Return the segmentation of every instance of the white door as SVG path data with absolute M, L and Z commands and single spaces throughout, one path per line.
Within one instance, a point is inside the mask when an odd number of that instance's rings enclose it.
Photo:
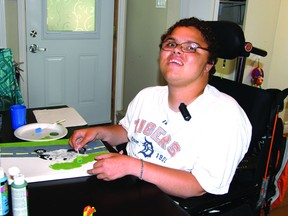
M 44 0 L 26 0 L 26 15 L 28 82 L 28 102 L 30 108 L 63 105 L 67 105 L 76 109 L 89 124 L 95 124 L 111 122 L 111 101 L 112 67 L 113 32 L 114 0 L 74 0 L 66 1 Z M 62 6 L 54 4 L 61 2 Z

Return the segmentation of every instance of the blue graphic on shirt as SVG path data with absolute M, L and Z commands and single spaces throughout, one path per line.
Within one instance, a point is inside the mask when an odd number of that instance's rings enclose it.
M 145 138 L 145 142 L 143 143 L 144 149 L 138 152 L 138 153 L 142 153 L 146 159 L 146 157 L 150 157 L 152 156 L 154 152 L 154 148 L 153 147 L 152 142 L 147 141 L 146 136 Z

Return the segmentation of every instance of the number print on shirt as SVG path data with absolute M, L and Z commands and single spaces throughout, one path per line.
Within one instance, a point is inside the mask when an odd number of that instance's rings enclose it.
M 167 160 L 167 158 L 161 154 L 157 153 L 156 158 L 160 160 L 161 162 L 165 163 Z

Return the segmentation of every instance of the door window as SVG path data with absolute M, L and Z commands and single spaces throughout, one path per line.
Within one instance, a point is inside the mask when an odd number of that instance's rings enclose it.
M 95 38 L 99 38 L 99 24 L 98 15 L 100 12 L 96 9 L 100 8 L 100 0 L 71 0 L 67 1 L 53 0 L 45 0 L 42 6 L 42 11 L 44 15 L 43 23 L 44 31 L 43 31 L 45 39 L 59 39 L 59 37 L 65 39 L 72 39 Z

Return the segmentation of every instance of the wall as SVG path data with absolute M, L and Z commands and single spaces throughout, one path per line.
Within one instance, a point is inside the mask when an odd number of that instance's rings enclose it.
M 280 5 L 279 16 L 277 24 L 277 29 L 275 35 L 274 45 L 273 52 L 273 57 L 272 57 L 269 76 L 267 78 L 267 86 L 271 88 L 279 88 L 281 89 L 288 88 L 288 71 L 286 67 L 286 63 L 288 62 L 288 44 L 287 40 L 288 36 L 288 30 L 287 26 L 288 14 L 287 15 L 288 7 L 288 0 L 282 0 Z M 285 109 L 282 113 L 282 117 L 288 125 L 288 99 L 286 99 L 285 104 Z
M 7 28 L 6 37 L 6 41 L 7 47 L 12 49 L 14 58 L 17 62 L 19 58 L 19 53 L 18 40 L 19 42 L 18 35 L 18 30 L 17 32 L 18 26 L 18 20 L 17 13 L 15 13 L 17 10 L 17 0 L 5 0 L 6 22 L 6 30 Z
M 167 8 L 161 9 L 155 7 L 155 0 L 127 0 L 127 10 L 126 33 L 126 39 L 124 75 L 123 104 L 123 108 L 126 109 L 129 103 L 141 89 L 150 86 L 158 85 L 162 83 L 158 65 L 160 35 L 166 30 L 167 14 Z
M 155 9 L 155 0 L 128 0 L 128 6 L 127 23 L 131 26 L 127 28 L 125 80 L 123 88 L 124 92 L 123 94 L 124 108 L 139 90 L 147 86 L 158 84 L 159 80 L 158 61 L 158 45 L 160 37 L 164 30 L 178 19 L 180 9 L 180 0 L 167 0 L 167 9 Z M 288 73 L 285 68 L 288 57 L 287 53 L 288 49 L 288 31 L 286 22 L 288 19 L 287 11 L 288 11 L 288 0 L 247 0 L 247 6 L 244 29 L 246 40 L 251 42 L 257 47 L 267 50 L 269 55 L 260 58 L 260 64 L 264 70 L 264 79 L 263 88 L 278 88 L 283 89 L 288 87 Z M 17 26 L 16 22 L 17 18 L 15 19 L 17 8 L 16 9 L 17 0 L 5 0 L 7 22 L 8 46 L 15 46 L 17 43 Z M 258 57 L 252 54 L 247 61 L 244 77 L 244 82 L 250 85 L 250 71 L 257 65 Z M 286 102 L 286 109 L 282 114 L 288 122 L 288 102 Z M 140 38 L 144 38 L 147 43 L 143 43 L 144 49 L 140 47 Z M 17 57 L 17 46 L 13 50 Z M 135 35 L 135 39 L 131 38 Z M 138 49 L 133 49 L 133 46 Z M 140 53 L 135 54 L 136 51 Z
M 244 28 L 245 37 L 246 41 L 250 42 L 255 46 L 262 49 L 267 51 L 268 55 L 265 57 L 260 57 L 256 55 L 252 54 L 247 59 L 244 77 L 244 82 L 250 85 L 250 74 L 252 69 L 258 65 L 258 59 L 260 64 L 264 71 L 264 79 L 263 88 L 268 88 L 268 80 L 271 70 L 270 70 L 272 58 L 278 58 L 274 55 L 273 50 L 274 44 L 277 27 L 278 18 L 281 0 L 272 0 L 274 1 L 266 0 L 248 0 L 247 5 L 246 14 L 243 28 Z
M 288 74 L 283 67 L 288 60 L 288 56 L 286 53 L 288 49 L 288 42 L 286 39 L 288 35 L 288 30 L 285 25 L 287 19 L 286 11 L 288 11 L 288 0 L 247 0 L 246 11 L 243 29 L 245 34 L 246 41 L 252 42 L 254 46 L 265 50 L 269 53 L 266 57 L 262 57 L 252 54 L 246 61 L 246 66 L 243 79 L 243 82 L 249 85 L 251 84 L 251 79 L 250 74 L 252 69 L 258 65 L 258 60 L 264 71 L 264 79 L 263 88 L 276 88 L 283 89 L 288 87 Z M 126 59 L 124 91 L 124 110 L 129 102 L 139 90 L 147 86 L 159 84 L 159 73 L 156 59 L 158 58 L 158 49 L 154 47 L 157 46 L 159 41 L 159 37 L 162 32 L 165 21 L 165 14 L 161 13 L 161 9 L 154 9 L 155 1 L 128 0 L 128 9 L 127 24 L 131 26 L 127 30 L 127 34 L 133 34 L 136 41 L 144 35 L 149 43 L 145 44 L 146 48 L 139 54 L 135 56 L 135 49 L 129 48 L 129 44 L 132 37 L 127 36 Z M 167 21 L 166 28 L 175 22 L 179 17 L 179 10 L 187 10 L 187 8 L 180 8 L 180 1 L 167 0 Z M 288 105 L 286 102 L 286 109 L 282 112 L 281 117 L 288 121 Z M 145 30 L 138 30 L 137 24 L 143 19 Z M 216 69 L 221 72 L 222 63 L 220 58 Z M 147 34 L 145 29 L 151 29 L 155 28 L 159 25 L 158 29 L 154 29 L 154 31 Z M 226 62 L 226 67 L 233 67 L 234 62 Z M 195 6 L 190 0 L 182 0 L 187 2 L 188 5 Z M 149 17 L 145 15 L 145 10 L 149 11 Z M 216 13 L 210 7 L 209 12 Z M 146 26 L 149 22 L 154 25 Z M 228 77 L 233 75 L 222 74 Z M 207 10 L 204 6 L 202 10 Z M 197 11 L 201 11 L 198 7 Z M 128 53 L 132 50 L 134 52 Z M 142 16 L 145 18 L 140 18 Z
M 180 5 L 181 11 L 180 18 L 195 16 L 196 17 L 203 20 L 217 20 L 219 15 L 222 15 L 219 7 L 221 6 L 220 1 L 221 0 L 181 0 L 181 7 Z M 221 59 L 219 58 L 217 63 L 216 66 L 216 71 L 215 76 L 221 76 L 221 77 L 233 80 L 235 79 L 235 76 L 236 60 L 227 60 Z M 235 7 L 233 7 L 228 6 L 232 9 Z M 229 20 L 231 20 L 231 17 L 229 17 Z
M 177 21 L 179 20 L 180 14 L 180 1 L 182 0 L 167 0 L 167 18 L 166 29 L 167 29 L 171 26 Z
M 287 62 L 288 62 L 288 54 L 287 56 L 288 48 L 288 44 L 287 40 L 288 36 L 288 30 L 287 26 L 288 14 L 287 15 L 288 7 L 288 1 L 286 1 L 282 0 L 281 2 L 278 21 L 276 26 L 277 26 L 275 33 L 274 47 L 272 51 L 273 54 L 270 66 L 270 75 L 267 79 L 267 85 L 270 87 L 276 87 L 282 89 L 287 88 L 288 86 L 288 73 L 285 67 Z
M 244 29 L 246 40 L 252 42 L 254 46 L 266 50 L 269 54 L 265 57 L 260 57 L 260 64 L 264 71 L 264 79 L 263 88 L 276 88 L 281 89 L 288 88 L 288 73 L 285 69 L 286 62 L 288 62 L 288 58 L 287 54 L 288 48 L 288 43 L 287 39 L 288 35 L 287 22 L 288 17 L 287 13 L 288 9 L 288 0 L 248 0 L 248 6 L 247 8 Z M 244 77 L 244 82 L 249 83 L 250 81 L 250 74 L 252 69 L 257 66 L 259 57 L 255 55 L 251 55 L 247 60 Z M 280 114 L 284 121 L 288 121 L 288 105 L 286 99 L 286 109 Z
M 5 10 L 5 2 L 4 0 L 0 0 L 0 30 L 1 28 L 0 35 L 0 49 L 2 48 L 6 48 L 6 32 L 2 30 L 5 29 L 6 29 L 6 25 Z

